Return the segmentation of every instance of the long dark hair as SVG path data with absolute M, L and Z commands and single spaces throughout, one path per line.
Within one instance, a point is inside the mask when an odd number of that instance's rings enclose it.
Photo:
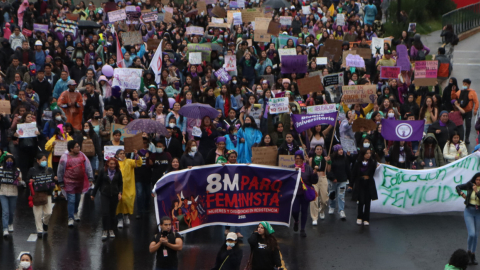
M 246 121 L 246 118 L 250 118 L 251 122 L 251 127 L 258 130 L 257 124 L 256 123 L 253 117 L 251 116 L 246 116 L 245 119 Z M 245 130 L 245 120 L 243 126 L 242 124 L 242 129 Z
M 270 135 L 268 134 L 264 134 L 260 143 L 259 146 L 274 146 L 273 142 Z M 265 140 L 266 136 L 269 136 L 270 138 L 270 143 L 268 144 L 266 144 L 264 140 Z
M 371 152 L 371 156 L 369 160 L 369 161 L 371 160 L 373 155 L 372 153 L 373 153 L 371 149 L 369 148 L 363 148 L 365 149 L 361 149 L 358 156 L 357 161 L 360 162 L 364 161 L 364 155 L 368 152 L 366 151 L 370 151 Z
M 267 245 L 267 249 L 269 249 L 273 251 L 276 249 L 278 249 L 278 244 L 277 239 L 273 235 L 268 232 L 266 228 L 264 230 L 265 242 Z
M 92 139 L 94 136 L 95 132 L 93 126 L 90 122 L 86 122 L 83 124 L 88 124 L 89 128 L 89 130 L 88 134 L 85 132 L 83 128 L 82 129 L 81 131 L 83 136 L 88 136 L 89 139 Z
M 419 119 L 423 119 L 425 118 L 425 114 L 428 107 L 426 103 L 427 99 L 431 99 L 432 103 L 431 108 L 432 106 L 432 113 L 434 113 L 435 107 L 433 99 L 431 96 L 427 96 L 425 99 L 423 104 L 420 110 L 420 112 Z
M 400 143 L 399 141 L 395 141 L 391 149 L 391 156 L 392 160 L 398 160 L 400 153 Z M 407 153 L 411 153 L 411 150 L 409 146 L 405 143 L 403 146 L 404 148 L 404 152 Z
M 450 137 L 449 138 L 448 143 L 448 147 L 450 147 L 450 145 L 452 142 L 454 136 L 460 136 L 458 132 L 457 131 L 453 131 Z M 461 141 L 461 140 L 460 138 L 459 141 L 459 145 Z

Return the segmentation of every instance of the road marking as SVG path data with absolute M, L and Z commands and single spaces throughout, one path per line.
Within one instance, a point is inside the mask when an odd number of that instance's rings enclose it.
M 457 52 L 465 53 L 476 52 L 478 53 L 478 51 L 474 51 L 462 50 L 454 50 L 454 53 Z
M 30 235 L 27 240 L 27 242 L 36 242 L 38 237 L 39 236 L 35 233 L 36 234 L 30 234 Z
M 454 67 L 455 65 L 459 65 L 474 66 L 480 66 L 480 63 L 458 63 L 454 62 Z
M 285 270 L 287 270 L 287 269 L 284 262 L 282 253 L 280 251 L 280 255 L 282 264 L 282 268 Z

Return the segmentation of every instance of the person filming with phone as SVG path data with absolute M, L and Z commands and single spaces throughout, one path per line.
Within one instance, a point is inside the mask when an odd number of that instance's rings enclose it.
M 155 234 L 154 238 L 150 244 L 149 249 L 150 253 L 154 253 L 157 252 L 156 257 L 156 270 L 177 270 L 178 268 L 177 252 L 183 249 L 183 241 L 180 234 L 172 231 L 172 221 L 170 217 L 165 216 L 161 218 L 160 229 L 159 233 Z

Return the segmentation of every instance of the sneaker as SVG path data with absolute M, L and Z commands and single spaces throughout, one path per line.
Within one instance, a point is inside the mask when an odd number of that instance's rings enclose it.
M 306 233 L 305 230 L 301 230 L 300 233 L 301 237 L 306 237 Z
M 115 235 L 113 230 L 109 230 L 109 234 L 110 238 L 115 238 Z
M 108 231 L 104 230 L 102 234 L 102 241 L 105 241 L 108 237 Z
M 124 224 L 123 219 L 119 219 L 118 222 L 117 227 L 119 228 L 123 228 L 123 222 Z
M 9 234 L 8 229 L 4 229 L 3 234 L 4 237 L 7 237 Z
M 75 221 L 78 221 L 76 222 L 80 221 L 80 217 L 79 213 L 75 213 L 77 214 L 74 214 L 74 217 Z
M 369 226 L 369 222 L 368 221 L 364 221 L 363 223 L 365 226 Z
M 8 230 L 9 232 L 13 232 L 14 230 L 13 224 L 9 225 L 8 226 Z
M 313 226 L 317 226 L 318 222 L 317 224 L 317 220 L 313 220 L 312 223 Z
M 130 225 L 130 221 L 128 216 L 126 214 L 124 217 L 124 224 L 126 225 Z
M 346 219 L 346 216 L 344 211 L 343 210 L 339 212 L 341 220 L 342 219 Z
M 361 219 L 357 219 L 357 224 L 360 225 L 362 224 L 362 220 Z
M 321 212 L 320 214 L 319 212 L 319 218 L 323 220 L 325 219 L 325 213 Z
M 329 207 L 329 212 L 328 210 L 329 215 L 333 215 L 335 211 L 335 208 L 333 208 Z
M 68 225 L 69 227 L 73 227 L 74 225 L 74 219 L 70 218 L 68 220 Z
M 294 225 L 293 229 L 295 233 L 296 232 L 298 231 L 298 222 L 295 222 Z

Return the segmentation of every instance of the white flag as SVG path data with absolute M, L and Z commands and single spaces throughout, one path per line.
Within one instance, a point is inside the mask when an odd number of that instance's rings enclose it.
M 152 59 L 149 67 L 152 68 L 152 69 L 156 76 L 155 75 L 155 80 L 157 84 L 160 84 L 161 80 L 161 70 L 163 65 L 162 52 L 162 46 L 163 40 L 162 40 L 159 45 Z

